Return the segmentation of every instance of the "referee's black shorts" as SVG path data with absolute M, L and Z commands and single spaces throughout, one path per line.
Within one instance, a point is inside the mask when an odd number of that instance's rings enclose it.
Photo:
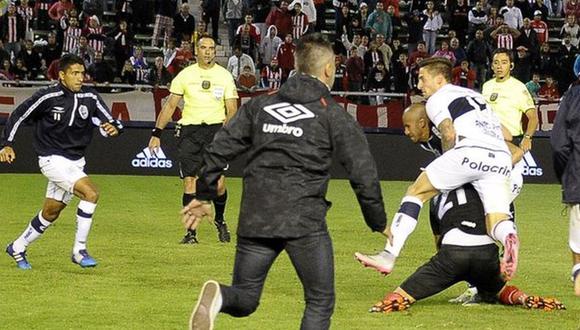
M 438 253 L 430 259 L 430 261 L 420 267 L 407 279 L 400 286 L 404 291 L 417 300 L 423 299 L 438 293 L 461 281 L 466 281 L 477 287 L 481 297 L 494 298 L 506 283 L 501 277 L 499 264 L 498 247 L 494 244 L 470 247 L 466 246 L 442 245 Z
M 181 178 L 197 176 L 201 166 L 203 153 L 207 145 L 212 142 L 214 136 L 222 126 L 222 124 L 213 124 L 209 125 L 205 124 L 199 125 L 187 125 L 181 126 L 181 129 L 177 137 L 178 155 L 178 163 Z

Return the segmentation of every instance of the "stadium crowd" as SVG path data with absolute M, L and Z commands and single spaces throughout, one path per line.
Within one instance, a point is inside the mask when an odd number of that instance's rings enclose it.
M 231 57 L 227 61 L 227 67 L 243 91 L 258 88 L 277 89 L 293 73 L 295 44 L 302 35 L 314 31 L 324 31 L 334 43 L 337 68 L 334 90 L 410 93 L 417 92 L 418 62 L 432 56 L 443 56 L 454 62 L 453 84 L 478 89 L 492 76 L 489 67 L 492 50 L 500 47 L 514 50 L 513 76 L 526 83 L 532 95 L 552 100 L 557 99 L 575 78 L 572 70 L 578 50 L 580 3 L 576 0 L 456 0 L 436 1 L 414 0 L 293 0 L 202 0 L 198 1 L 176 0 L 22 0 L 16 1 L 0 0 L 0 80 L 55 80 L 58 60 L 64 53 L 72 53 L 83 57 L 87 68 L 87 82 L 167 85 L 180 70 L 195 61 L 195 46 L 201 35 L 210 33 Z M 227 40 L 219 40 L 220 25 L 227 28 Z M 326 22 L 332 9 L 334 13 L 334 29 Z

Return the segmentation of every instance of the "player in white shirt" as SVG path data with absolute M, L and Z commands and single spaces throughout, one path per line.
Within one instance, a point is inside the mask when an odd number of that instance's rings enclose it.
M 510 219 L 509 205 L 510 201 L 509 179 L 512 166 L 510 152 L 506 143 L 500 122 L 487 105 L 482 95 L 474 91 L 450 84 L 452 64 L 448 59 L 435 57 L 421 61 L 420 66 L 418 87 L 428 99 L 426 107 L 428 117 L 441 133 L 443 155 L 432 161 L 408 189 L 391 224 L 389 238 L 384 250 L 377 255 L 369 256 L 357 253 L 356 258 L 365 265 L 376 269 L 385 275 L 390 273 L 405 241 L 415 228 L 422 204 L 441 192 L 450 191 L 470 182 L 479 194 L 485 210 L 487 231 L 490 236 L 504 246 L 505 251 L 501 264 L 501 271 L 506 281 L 514 277 L 517 266 L 519 241 L 514 223 Z

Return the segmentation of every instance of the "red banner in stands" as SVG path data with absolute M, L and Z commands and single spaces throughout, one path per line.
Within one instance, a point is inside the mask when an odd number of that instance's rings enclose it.
M 104 101 L 109 107 L 114 117 L 126 121 L 154 121 L 160 112 L 165 101 L 169 94 L 168 89 L 155 89 L 151 92 L 138 90 L 120 93 L 100 93 Z M 365 128 L 402 128 L 402 113 L 405 107 L 405 99 L 390 99 L 383 104 L 379 106 L 355 104 L 343 97 L 335 96 L 335 100 Z M 32 95 L 39 88 L 14 88 L 0 87 L 0 118 L 8 116 L 16 106 Z M 559 103 L 549 102 L 541 102 L 538 106 L 539 130 L 546 131 L 551 131 Z M 267 92 L 261 91 L 253 93 L 239 93 L 239 106 L 256 96 Z M 174 122 L 180 118 L 182 103 L 175 112 L 173 118 Z

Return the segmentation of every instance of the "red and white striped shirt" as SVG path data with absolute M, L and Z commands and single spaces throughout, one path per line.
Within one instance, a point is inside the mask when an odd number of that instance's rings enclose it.
M 540 20 L 541 21 L 539 21 L 534 20 L 530 22 L 530 26 L 536 33 L 538 41 L 540 45 L 548 41 L 549 38 L 548 33 L 548 26 L 545 22 Z
M 282 70 L 279 66 L 277 69 L 273 70 L 270 66 L 266 66 L 262 71 L 263 84 L 264 86 L 262 87 L 268 88 L 272 90 L 276 90 L 280 88 L 281 84 L 282 76 Z
M 497 47 L 500 48 L 505 48 L 510 50 L 513 49 L 513 36 L 510 34 L 500 34 L 498 35 L 497 36 Z
M 102 54 L 104 47 L 104 37 L 102 29 L 102 27 L 98 27 L 94 28 L 88 27 L 90 28 L 85 29 L 83 34 L 87 36 L 87 39 L 89 46 L 95 50 L 95 52 L 101 52 Z
M 79 40 L 80 35 L 81 37 L 82 31 L 80 28 L 77 28 L 70 26 L 64 31 L 63 52 L 64 53 L 69 53 L 77 47 Z
M 18 37 L 18 28 L 17 24 L 18 20 L 17 21 L 17 16 L 11 15 L 13 16 L 4 16 L 6 20 L 7 18 L 8 29 L 7 42 L 10 43 L 19 42 Z
M 38 9 L 40 10 L 47 11 L 49 10 L 52 3 L 43 1 L 42 1 L 38 3 Z
M 308 28 L 308 24 L 309 24 L 307 16 L 303 13 L 302 12 L 298 15 L 292 16 L 292 33 L 294 40 L 298 39 L 307 32 Z
M 21 16 L 25 23 L 25 31 L 31 31 L 32 29 L 29 23 L 33 20 L 34 16 L 34 9 L 31 7 L 25 7 L 19 6 L 17 9 L 18 14 Z

